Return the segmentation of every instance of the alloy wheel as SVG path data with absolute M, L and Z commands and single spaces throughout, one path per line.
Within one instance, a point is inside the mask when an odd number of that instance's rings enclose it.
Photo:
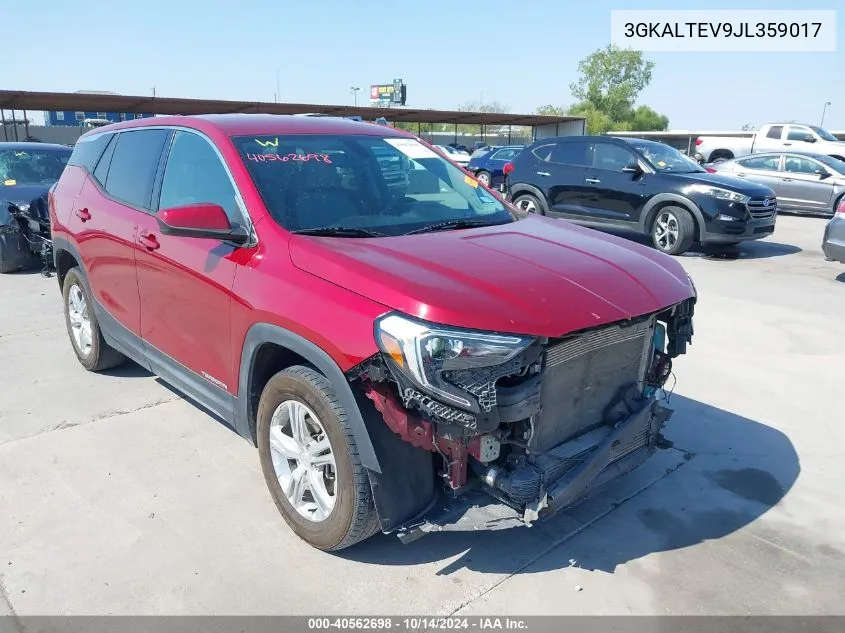
M 655 242 L 661 250 L 670 250 L 678 240 L 679 234 L 678 218 L 671 211 L 662 211 L 656 219 L 654 227 L 654 234 Z
M 324 521 L 330 515 L 335 505 L 337 488 L 337 470 L 333 451 L 324 427 L 313 410 L 300 401 L 291 399 L 283 402 L 275 409 L 271 419 L 269 431 L 269 444 L 274 471 L 288 503 L 302 516 L 314 522 Z
M 91 320 L 87 303 L 84 293 L 79 285 L 73 285 L 70 289 L 67 302 L 68 316 L 71 327 L 71 332 L 76 348 L 82 356 L 87 357 L 91 352 L 93 341 Z

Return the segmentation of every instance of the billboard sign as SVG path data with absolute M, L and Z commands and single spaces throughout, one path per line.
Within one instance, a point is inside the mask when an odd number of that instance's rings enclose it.
M 370 103 L 374 106 L 388 107 L 391 105 L 405 105 L 406 97 L 406 87 L 401 79 L 394 79 L 393 83 L 389 84 L 378 84 L 370 86 Z

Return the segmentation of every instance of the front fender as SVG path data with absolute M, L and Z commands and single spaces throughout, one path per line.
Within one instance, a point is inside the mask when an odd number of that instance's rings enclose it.
M 333 359 L 322 349 L 310 341 L 291 331 L 269 323 L 256 323 L 251 326 L 247 332 L 242 349 L 240 367 L 238 396 L 235 411 L 235 426 L 238 433 L 247 439 L 251 437 L 250 419 L 255 413 L 250 410 L 251 394 L 250 387 L 253 377 L 254 364 L 258 348 L 264 343 L 274 343 L 297 354 L 308 361 L 330 381 L 347 414 L 358 450 L 362 465 L 370 471 L 381 473 L 381 469 L 359 407 L 347 378 Z
M 644 207 L 640 217 L 640 228 L 641 232 L 646 234 L 650 233 L 652 223 L 659 207 L 668 203 L 672 203 L 685 209 L 693 215 L 696 223 L 696 239 L 700 239 L 702 231 L 705 225 L 705 220 L 698 205 L 688 198 L 679 194 L 673 193 L 660 193 L 651 198 Z

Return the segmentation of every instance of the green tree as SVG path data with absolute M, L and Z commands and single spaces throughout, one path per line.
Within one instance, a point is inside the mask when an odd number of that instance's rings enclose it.
M 579 62 L 578 69 L 580 78 L 570 86 L 573 95 L 578 101 L 568 108 L 545 104 L 537 109 L 537 114 L 582 116 L 586 119 L 587 133 L 597 135 L 612 131 L 642 130 L 667 130 L 669 120 L 646 105 L 634 106 L 639 93 L 650 83 L 654 63 L 643 58 L 642 52 L 620 48 L 612 45 L 597 50 Z
M 614 120 L 620 121 L 628 119 L 638 96 L 651 80 L 654 62 L 645 60 L 641 51 L 620 48 L 614 45 L 609 45 L 605 48 L 599 49 L 580 61 L 578 65 L 579 79 L 570 85 L 573 96 L 580 101 L 586 101 L 597 110 L 607 114 Z
M 629 120 L 631 126 L 630 129 L 638 131 L 664 131 L 668 129 L 669 119 L 664 115 L 658 113 L 646 105 L 641 105 L 633 110 L 631 118 Z

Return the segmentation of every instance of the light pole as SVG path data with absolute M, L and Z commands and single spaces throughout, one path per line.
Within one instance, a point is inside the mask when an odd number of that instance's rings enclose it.
M 822 116 L 821 118 L 820 127 L 822 127 L 823 129 L 825 115 L 827 106 L 831 105 L 831 101 L 825 101 L 823 108 Z
M 356 87 L 352 86 L 351 88 L 350 86 L 350 92 L 352 93 L 354 106 L 357 107 L 357 96 L 358 92 L 360 89 L 360 87 Z

